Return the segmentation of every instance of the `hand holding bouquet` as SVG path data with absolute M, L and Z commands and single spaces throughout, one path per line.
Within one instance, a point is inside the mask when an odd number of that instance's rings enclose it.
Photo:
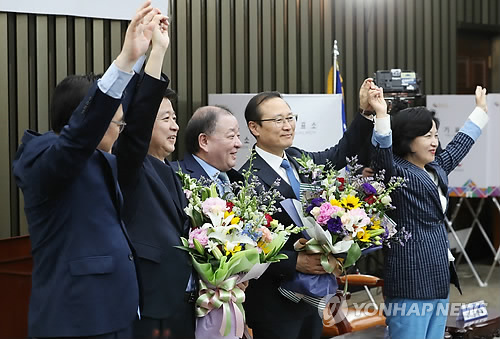
M 185 174 L 179 173 L 188 202 L 185 212 L 190 217 L 192 225 L 188 239 L 181 238 L 183 244 L 182 248 L 190 253 L 194 267 L 199 274 L 200 282 L 200 294 L 196 302 L 197 324 L 196 337 L 212 337 L 233 335 L 240 338 L 243 334 L 244 316 L 243 303 L 245 296 L 237 284 L 259 277 L 267 268 L 269 264 L 287 258 L 285 254 L 279 253 L 291 232 L 300 232 L 300 229 L 292 225 L 286 228 L 271 217 L 275 210 L 275 203 L 280 193 L 273 187 L 268 191 L 259 190 L 259 183 L 250 170 L 244 173 L 244 182 L 231 184 L 235 195 L 226 195 L 226 200 L 220 198 L 218 194 L 216 184 L 211 181 L 194 179 Z M 216 332 L 212 324 L 217 324 Z

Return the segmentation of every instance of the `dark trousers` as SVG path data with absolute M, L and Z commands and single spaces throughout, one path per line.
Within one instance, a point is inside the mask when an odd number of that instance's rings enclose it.
M 320 317 L 317 309 L 301 301 L 299 304 L 289 305 L 288 310 L 283 309 L 283 313 L 278 311 L 273 314 L 267 314 L 267 312 L 261 312 L 265 314 L 248 323 L 252 330 L 254 339 L 319 339 L 321 335 L 323 327 L 322 322 L 322 318 Z M 295 310 L 292 314 L 288 314 L 291 309 Z
M 34 339 L 134 339 L 133 333 L 132 330 L 132 326 L 129 327 L 118 331 L 117 331 L 95 336 L 90 336 L 68 337 L 55 337 L 31 338 Z
M 140 320 L 136 320 L 133 327 L 134 339 L 191 339 L 195 337 L 195 327 L 194 304 L 192 303 L 185 302 L 177 308 L 171 317 L 163 319 L 158 319 L 142 316 Z

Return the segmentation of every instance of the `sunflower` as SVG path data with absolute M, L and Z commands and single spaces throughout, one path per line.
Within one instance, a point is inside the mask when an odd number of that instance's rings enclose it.
M 342 199 L 341 202 L 342 207 L 343 207 L 350 210 L 357 208 L 361 206 L 360 200 L 356 196 L 348 195 L 348 196 Z
M 334 206 L 342 207 L 341 202 L 336 199 L 331 199 L 330 202 L 331 205 Z

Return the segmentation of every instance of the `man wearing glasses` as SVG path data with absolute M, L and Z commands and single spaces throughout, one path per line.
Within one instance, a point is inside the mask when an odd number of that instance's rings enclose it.
M 298 117 L 278 92 L 263 92 L 253 97 L 246 106 L 245 117 L 249 130 L 256 139 L 254 149 L 256 154 L 252 164 L 254 172 L 267 190 L 279 177 L 280 181 L 278 189 L 284 198 L 300 198 L 300 182 L 305 182 L 306 178 L 298 174 L 299 166 L 295 159 L 304 154 L 309 155 L 316 164 L 326 164 L 328 160 L 337 170 L 346 166 L 346 157 L 352 157 L 371 135 L 373 127 L 373 122 L 359 113 L 338 144 L 321 152 L 308 152 L 292 146 Z M 320 256 L 294 252 L 293 245 L 301 236 L 292 234 L 282 251 L 290 258 L 270 266 L 263 276 L 249 285 L 245 304 L 247 323 L 252 328 L 255 338 L 319 338 L 322 331 L 322 322 L 317 309 L 303 301 L 295 302 L 284 296 L 288 293 L 280 288 L 281 281 L 294 278 L 297 271 L 308 274 L 326 274 L 320 263 Z M 273 216 L 286 226 L 293 223 L 290 217 L 284 211 Z M 249 161 L 243 165 L 242 169 L 249 167 Z M 266 300 L 266 307 L 262 308 L 262 300 Z
M 69 76 L 60 82 L 54 90 L 51 105 L 51 126 L 53 130 L 43 134 L 26 130 L 13 164 L 13 172 L 17 184 L 23 191 L 26 217 L 28 222 L 33 260 L 32 282 L 28 320 L 28 336 L 37 338 L 76 337 L 107 339 L 127 339 L 132 337 L 131 326 L 137 315 L 139 303 L 139 290 L 133 249 L 121 218 L 122 196 L 117 180 L 116 158 L 109 153 L 120 131 L 123 112 L 119 108 L 124 90 L 133 77 L 133 71 L 148 48 L 153 27 L 150 20 L 156 12 L 147 0 L 138 11 L 127 29 L 121 53 L 98 81 L 94 76 Z

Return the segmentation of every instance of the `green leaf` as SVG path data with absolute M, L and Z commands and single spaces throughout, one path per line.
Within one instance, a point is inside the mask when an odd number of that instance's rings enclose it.
M 210 197 L 218 197 L 217 187 L 216 184 L 212 184 L 210 187 Z
M 360 258 L 361 254 L 361 250 L 358 244 L 356 242 L 352 244 L 347 253 L 347 256 L 344 262 L 343 266 L 346 268 L 351 266 L 352 265 Z
M 192 249 L 188 248 L 189 247 L 179 246 L 174 246 L 174 247 L 188 252 L 192 252 Z
M 265 261 L 267 262 L 279 262 L 281 260 L 287 260 L 288 258 L 287 254 L 281 253 L 274 256 L 275 257 L 269 258 Z
M 193 227 L 199 227 L 203 225 L 203 215 L 197 211 L 193 210 L 193 218 L 192 223 L 193 221 Z
M 210 189 L 206 188 L 205 188 L 201 190 L 201 201 L 204 201 L 210 197 Z

